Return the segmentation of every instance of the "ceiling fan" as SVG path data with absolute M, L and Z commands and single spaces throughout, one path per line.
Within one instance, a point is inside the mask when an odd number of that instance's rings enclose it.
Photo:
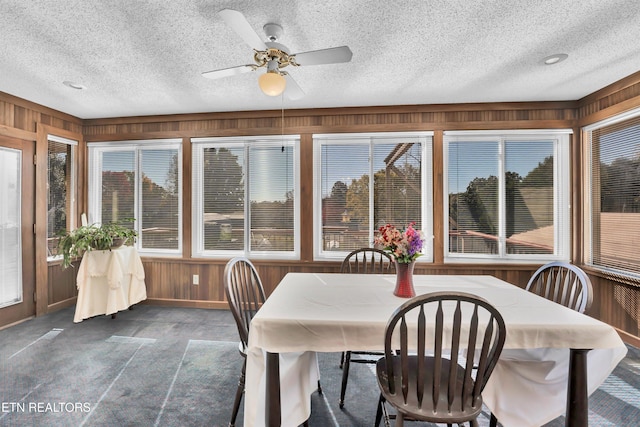
M 291 76 L 282 69 L 290 65 L 294 67 L 349 62 L 352 57 L 352 53 L 348 46 L 344 46 L 292 54 L 287 47 L 277 42 L 283 33 L 283 29 L 280 25 L 272 23 L 265 24 L 263 29 L 267 37 L 267 41 L 263 41 L 254 30 L 241 12 L 229 9 L 225 9 L 218 12 L 219 16 L 254 50 L 254 63 L 210 71 L 201 73 L 205 78 L 216 79 L 256 70 L 265 66 L 266 72 L 259 77 L 258 82 L 260 87 L 265 94 L 272 96 L 278 96 L 286 90 L 285 95 L 290 99 L 298 99 L 304 96 L 304 92 Z

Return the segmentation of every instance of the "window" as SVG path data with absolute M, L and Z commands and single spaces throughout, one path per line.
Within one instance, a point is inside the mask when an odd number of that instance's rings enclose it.
M 0 191 L 0 199 L 4 202 L 0 203 L 0 274 L 3 280 L 0 286 L 0 308 L 23 302 L 22 263 L 22 237 L 21 233 L 22 225 L 22 151 L 9 148 L 0 147 Z
M 58 233 L 75 227 L 76 209 L 76 176 L 75 169 L 77 142 L 72 140 L 48 134 L 48 151 L 47 160 L 48 170 L 47 193 L 48 206 L 47 215 L 47 238 L 48 260 L 57 259 L 57 251 Z
M 632 278 L 637 282 L 640 277 L 640 253 L 638 249 L 640 230 L 640 108 L 595 124 L 584 129 L 584 135 L 587 143 L 588 163 L 586 169 L 586 196 L 588 200 L 585 210 L 585 248 L 586 262 L 607 272 Z
M 511 131 L 444 132 L 444 194 L 448 196 L 448 204 L 444 205 L 446 219 L 445 260 L 450 261 L 468 261 L 474 258 L 499 261 L 510 260 L 540 262 L 556 259 L 568 259 L 570 234 L 569 219 L 569 130 Z
M 228 257 L 238 255 L 267 258 L 295 259 L 299 257 L 299 188 L 298 155 L 299 136 L 260 136 L 231 138 L 193 138 L 193 200 L 194 204 L 193 251 L 195 256 Z
M 182 179 L 181 140 L 155 140 L 151 141 L 129 141 L 93 144 L 89 145 L 89 217 L 90 223 L 101 223 L 116 222 L 129 223 L 138 233 L 136 245 L 139 251 L 151 254 L 175 254 L 181 252 L 182 196 Z
M 341 259 L 353 249 L 371 246 L 377 229 L 384 224 L 390 223 L 402 228 L 411 222 L 427 236 L 432 237 L 432 186 L 431 181 L 432 133 L 412 133 L 338 134 L 314 135 L 314 194 L 315 202 L 314 213 L 315 243 L 314 256 L 318 259 Z M 432 240 L 425 242 L 424 255 L 418 261 L 433 261 Z

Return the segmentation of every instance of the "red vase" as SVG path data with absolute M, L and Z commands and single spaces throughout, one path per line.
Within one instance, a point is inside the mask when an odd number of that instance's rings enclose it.
M 403 298 L 411 298 L 415 296 L 415 292 L 413 282 L 413 273 L 415 261 L 408 263 L 401 263 L 396 260 L 395 262 L 396 270 L 396 286 L 394 291 L 394 295 Z

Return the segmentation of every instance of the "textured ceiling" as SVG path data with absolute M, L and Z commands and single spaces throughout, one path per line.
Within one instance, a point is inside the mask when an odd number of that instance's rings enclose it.
M 194 0 L 0 0 L 0 91 L 83 118 L 90 118 L 247 110 L 483 102 L 577 100 L 640 69 L 640 2 L 636 0 L 353 0 L 298 1 Z M 201 76 L 202 72 L 252 63 L 253 50 L 219 18 L 217 11 L 227 8 L 241 11 L 258 34 L 263 37 L 262 25 L 273 21 L 285 29 L 280 41 L 294 53 L 347 45 L 353 53 L 352 62 L 287 69 L 307 95 L 297 100 L 266 96 L 258 89 L 257 78 L 262 70 L 211 81 Z M 552 66 L 542 65 L 542 58 L 555 53 L 567 53 L 569 59 Z M 62 81 L 72 81 L 87 87 L 83 90 L 68 88 Z

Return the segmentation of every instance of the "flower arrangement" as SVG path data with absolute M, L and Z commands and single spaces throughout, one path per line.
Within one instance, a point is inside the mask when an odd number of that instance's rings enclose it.
M 405 229 L 401 230 L 397 229 L 394 225 L 387 224 L 379 228 L 379 234 L 375 238 L 374 245 L 380 248 L 391 255 L 398 263 L 403 263 L 407 264 L 412 262 L 417 258 L 422 255 L 422 251 L 424 240 L 423 232 L 414 228 L 415 222 L 411 222 Z

